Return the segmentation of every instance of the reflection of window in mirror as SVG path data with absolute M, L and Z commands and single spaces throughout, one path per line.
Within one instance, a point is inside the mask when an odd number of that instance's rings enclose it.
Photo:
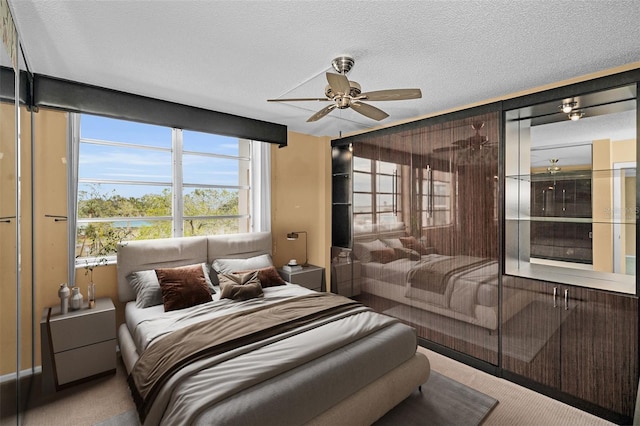
M 512 274 L 630 293 L 635 293 L 636 223 L 636 85 L 622 87 L 507 111 L 505 115 L 506 137 L 505 189 L 506 211 L 506 272 Z

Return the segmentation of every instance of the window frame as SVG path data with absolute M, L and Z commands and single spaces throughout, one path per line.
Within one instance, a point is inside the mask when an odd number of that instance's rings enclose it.
M 78 211 L 79 191 L 75 191 L 76 203 L 75 214 L 75 239 L 73 244 L 76 268 L 82 267 L 86 268 L 106 264 L 115 264 L 117 255 L 99 256 L 79 256 L 76 249 L 78 231 L 83 226 L 94 223 L 111 223 L 139 221 L 171 221 L 171 238 L 184 236 L 184 220 L 199 220 L 235 219 L 247 221 L 247 232 L 252 232 L 254 228 L 252 220 L 254 206 L 254 198 L 251 194 L 254 169 L 253 146 L 256 141 L 241 138 L 237 138 L 239 144 L 246 143 L 245 152 L 239 152 L 238 156 L 190 150 L 183 150 L 184 136 L 182 129 L 163 126 L 171 130 L 171 147 L 160 147 L 145 144 L 81 137 L 82 115 L 92 115 L 76 113 L 70 116 L 71 143 L 77 145 L 78 165 L 80 161 L 80 147 L 85 144 L 132 149 L 171 153 L 171 181 L 150 181 L 123 179 L 104 179 L 92 177 L 79 177 L 79 169 L 75 172 L 78 186 L 83 184 L 108 185 L 138 185 L 148 187 L 168 187 L 171 191 L 171 216 L 142 216 L 79 218 Z M 246 190 L 246 212 L 235 215 L 210 215 L 188 216 L 184 214 L 184 198 L 189 189 L 226 189 L 240 192 Z M 183 161 L 185 155 L 236 161 L 240 164 L 245 163 L 245 167 L 237 166 L 240 179 L 247 182 L 243 184 L 233 185 L 228 184 L 184 182 Z M 107 117 L 108 120 L 121 120 Z M 243 172 L 247 176 L 240 176 Z M 215 135 L 225 137 L 229 136 Z
M 369 175 L 370 191 L 357 191 L 353 188 L 353 198 L 355 199 L 356 194 L 369 196 L 371 203 L 371 211 L 356 211 L 356 205 L 353 206 L 353 221 L 355 225 L 357 216 L 370 216 L 373 224 L 380 224 L 382 215 L 392 214 L 396 217 L 402 218 L 402 211 L 403 213 L 401 191 L 399 188 L 402 184 L 402 179 L 404 178 L 401 164 L 363 157 L 357 157 L 370 162 L 369 170 L 359 170 L 353 167 L 354 181 L 355 183 L 355 174 L 364 175 Z M 391 196 L 393 200 L 391 212 L 385 210 L 381 211 L 378 206 L 379 195 L 387 196 Z M 378 190 L 381 186 L 379 180 L 379 176 L 391 177 L 392 181 L 392 192 Z M 395 164 L 395 169 L 394 173 L 380 173 L 381 168 L 379 163 Z M 402 222 L 402 220 L 398 221 L 396 218 L 396 223 Z

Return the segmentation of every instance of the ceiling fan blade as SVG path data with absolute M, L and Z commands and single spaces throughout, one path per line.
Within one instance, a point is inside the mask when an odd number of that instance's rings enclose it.
M 304 101 L 331 101 L 331 99 L 325 98 L 280 98 L 276 99 L 268 99 L 267 102 L 285 102 Z
M 351 89 L 351 85 L 350 87 L 349 81 L 345 75 L 341 74 L 330 73 L 326 73 L 326 77 L 329 84 L 334 93 L 350 94 Z
M 388 117 L 388 114 L 381 110 L 377 108 L 367 104 L 357 101 L 351 102 L 351 107 L 357 112 L 368 117 L 377 121 L 383 120 Z
M 383 101 L 400 100 L 417 99 L 422 97 L 421 89 L 415 88 L 411 89 L 394 89 L 375 91 L 363 93 L 357 98 L 365 99 L 369 101 Z
M 332 104 L 317 112 L 308 119 L 307 122 L 313 122 L 318 120 L 322 118 L 328 114 L 330 112 L 337 107 L 336 104 Z

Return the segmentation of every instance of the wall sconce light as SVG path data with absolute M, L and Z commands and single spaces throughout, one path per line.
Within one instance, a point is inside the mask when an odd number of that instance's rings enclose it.
M 308 266 L 308 262 L 307 255 L 308 251 L 307 242 L 307 232 L 305 231 L 296 231 L 287 234 L 287 240 L 296 240 L 299 238 L 299 234 L 305 234 L 305 252 L 304 263 L 301 265 L 304 267 Z
M 577 121 L 581 119 L 584 115 L 584 113 L 580 111 L 574 111 L 570 113 L 569 112 L 568 117 L 573 121 Z
M 573 101 L 571 102 L 563 102 L 561 106 L 561 108 L 563 112 L 568 114 L 569 113 L 577 106 L 577 102 Z

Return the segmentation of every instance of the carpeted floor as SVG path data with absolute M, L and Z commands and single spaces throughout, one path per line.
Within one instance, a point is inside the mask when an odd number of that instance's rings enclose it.
M 428 380 L 422 387 L 421 391 L 416 390 L 412 395 L 393 409 L 377 422 L 375 426 L 395 426 L 399 425 L 408 426 L 425 424 L 425 419 L 429 419 L 429 426 L 461 425 L 478 426 L 498 402 L 497 400 L 433 371 Z M 123 425 L 134 426 L 139 424 L 135 410 L 129 410 L 100 423 L 96 426 L 118 426 Z
M 570 425 L 603 426 L 612 424 L 599 418 L 525 388 L 467 366 L 421 347 L 417 349 L 425 353 L 430 361 L 432 370 L 486 395 L 500 402 L 489 412 L 482 425 L 486 426 L 509 425 L 530 426 L 543 424 L 550 426 Z M 130 396 L 122 363 L 119 361 L 116 375 L 96 380 L 47 396 L 41 396 L 38 387 L 34 386 L 27 411 L 21 420 L 24 426 L 67 426 L 71 424 L 75 426 L 95 425 L 110 419 L 114 421 L 113 425 L 129 425 L 131 419 L 135 419 L 133 403 Z M 15 417 L 12 419 L 2 416 L 0 424 L 16 424 Z M 451 424 L 462 425 L 456 421 Z M 423 396 L 427 394 L 423 387 Z

